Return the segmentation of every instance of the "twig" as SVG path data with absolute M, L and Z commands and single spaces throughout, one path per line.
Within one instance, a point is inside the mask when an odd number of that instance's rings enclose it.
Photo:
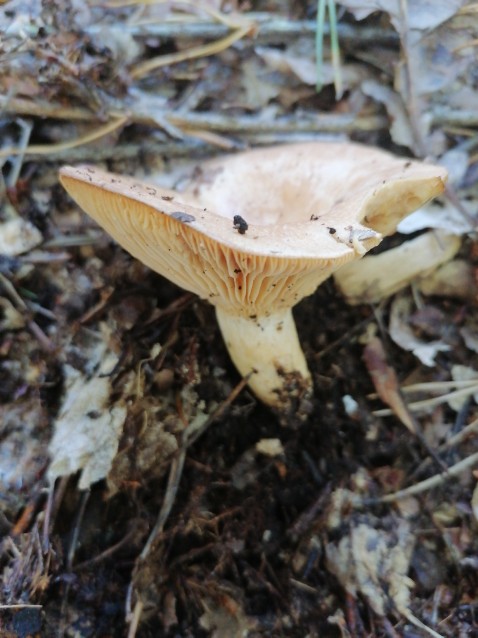
M 0 274 L 0 284 L 9 296 L 16 309 L 27 317 L 26 324 L 30 331 L 36 338 L 43 349 L 49 352 L 53 351 L 54 347 L 51 341 L 41 328 L 30 317 L 31 313 L 26 303 L 19 294 L 10 280 L 1 273 Z
M 33 495 L 24 507 L 22 512 L 10 532 L 11 537 L 17 537 L 26 532 L 31 524 L 37 509 L 39 501 L 42 495 L 41 491 L 33 494 Z
M 56 516 L 66 491 L 68 483 L 68 477 L 64 476 L 59 481 L 56 488 L 56 483 L 50 483 L 44 517 L 42 537 L 42 548 L 45 553 L 48 551 L 50 543 L 49 538 L 50 532 L 54 524 Z
M 320 592 L 317 588 L 313 587 L 294 578 L 289 578 L 289 583 L 298 589 L 299 590 L 308 593 L 308 594 L 317 596 Z
M 84 514 L 86 507 L 90 494 L 89 490 L 83 492 L 81 497 L 80 506 L 77 514 L 70 545 L 68 549 L 67 556 L 67 569 L 71 571 L 76 550 L 78 542 L 81 525 L 83 521 Z
M 89 491 L 85 491 L 82 495 L 79 510 L 76 517 L 72 538 L 68 549 L 66 562 L 68 571 L 72 571 L 72 565 L 78 541 L 79 533 L 86 506 L 90 493 Z M 63 638 L 66 631 L 66 615 L 69 593 L 70 593 L 71 583 L 67 581 L 62 598 L 60 610 L 60 620 L 56 638 Z
M 209 113 L 164 114 L 165 120 L 180 129 L 187 136 L 204 139 L 222 149 L 226 143 L 231 149 L 234 145 L 239 148 L 243 147 L 245 142 L 256 144 L 268 144 L 280 141 L 310 141 L 324 138 L 324 134 L 342 134 L 384 130 L 388 128 L 388 119 L 382 115 L 356 116 L 349 114 L 313 114 L 282 118 L 278 120 L 266 121 L 256 116 L 238 116 Z M 148 114 L 132 111 L 120 116 L 115 110 L 116 118 L 114 122 L 97 129 L 90 134 L 59 144 L 32 145 L 21 151 L 31 160 L 52 161 L 84 161 L 91 158 L 97 161 L 112 158 L 136 158 L 139 153 L 164 154 L 170 156 L 190 156 L 192 149 L 203 153 L 210 147 L 194 139 L 179 141 L 147 141 L 137 144 L 86 147 L 88 143 L 123 125 L 125 122 L 159 126 Z M 21 153 L 19 148 L 12 147 L 0 150 L 0 156 L 9 156 Z M 217 133 L 238 136 L 239 140 L 226 140 L 222 137 L 215 139 Z M 48 118 L 48 110 L 42 116 Z
M 444 638 L 443 635 L 436 632 L 432 629 L 426 625 L 412 614 L 408 609 L 401 609 L 400 612 L 408 621 L 416 627 L 427 633 L 434 638 Z
M 287 116 L 274 120 L 265 120 L 261 117 L 245 115 L 241 116 L 210 112 L 184 112 L 180 113 L 164 110 L 161 115 L 172 124 L 180 128 L 218 131 L 226 133 L 235 132 L 316 132 L 321 130 L 327 132 L 343 132 L 376 130 L 387 127 L 388 119 L 382 115 L 357 116 L 353 114 L 317 113 L 301 113 L 300 117 L 294 116 Z M 89 138 L 85 137 L 67 143 L 53 145 L 35 145 L 27 148 L 28 154 L 44 154 L 46 146 L 53 152 L 58 152 L 62 148 L 72 148 L 81 139 L 83 144 L 105 135 L 124 124 L 127 118 L 130 123 L 151 124 L 157 121 L 152 119 L 150 114 L 134 108 L 134 102 L 128 112 L 111 109 L 108 115 L 115 120 L 94 131 Z M 67 114 L 63 115 L 56 104 L 43 104 L 40 109 L 37 104 L 28 100 L 16 101 L 11 100 L 9 104 L 8 113 L 34 116 L 44 118 L 71 119 Z M 87 118 L 85 113 L 82 109 L 77 115 L 77 120 L 96 121 L 98 117 L 92 111 Z M 17 148 L 1 149 L 2 156 L 18 152 Z M 0 95 L 0 107 L 2 99 Z M 69 147 L 63 145 L 69 143 Z
M 247 24 L 236 29 L 231 33 L 216 41 L 210 44 L 196 46 L 185 50 L 174 53 L 162 55 L 142 63 L 133 68 L 130 75 L 135 79 L 139 79 L 145 76 L 152 71 L 162 67 L 197 58 L 202 58 L 211 56 L 221 52 L 229 48 L 232 44 L 246 36 L 253 28 L 253 24 Z
M 42 609 L 44 605 L 30 604 L 0 604 L 0 609 L 22 609 L 26 608 L 33 609 Z
M 140 561 L 144 561 L 148 555 L 156 539 L 162 532 L 165 524 L 173 506 L 175 500 L 185 461 L 187 448 L 184 445 L 173 459 L 171 465 L 165 495 L 161 509 L 156 522 L 139 557 Z
M 222 150 L 229 151 L 236 149 L 242 145 L 236 141 L 230 139 L 225 136 L 209 131 L 191 129 L 191 130 L 184 131 L 184 133 L 210 146 L 214 146 Z
M 355 502 L 355 506 L 378 504 L 392 503 L 410 496 L 418 494 L 436 487 L 442 484 L 453 477 L 457 476 L 477 463 L 478 463 L 478 453 L 475 453 L 450 467 L 444 472 L 433 476 L 427 479 L 402 490 L 389 494 L 377 499 L 361 499 Z
M 51 239 L 46 241 L 42 244 L 42 248 L 48 250 L 54 248 L 61 248 L 97 245 L 103 239 L 104 235 L 101 230 L 100 232 L 90 228 L 88 234 L 59 235 Z M 68 252 L 63 254 L 68 255 Z
M 58 103 L 46 102 L 39 97 L 33 100 L 22 98 L 6 96 L 0 96 L 0 112 L 4 114 L 27 115 L 41 118 L 45 117 L 57 119 L 62 119 L 70 121 L 89 121 L 93 119 L 98 119 L 97 114 L 88 109 L 77 107 L 66 107 Z
M 478 419 L 475 419 L 474 421 L 466 426 L 459 432 L 451 437 L 437 448 L 437 451 L 442 451 L 452 447 L 455 447 L 471 435 L 478 433 Z
M 199 437 L 203 435 L 205 431 L 209 428 L 211 424 L 222 416 L 224 412 L 244 389 L 253 373 L 251 372 L 236 385 L 227 398 L 208 418 L 200 427 L 191 433 L 186 432 L 186 447 L 190 447 Z
M 438 392 L 455 388 L 464 388 L 476 385 L 477 379 L 472 380 L 442 381 L 420 382 L 400 387 L 401 392 L 405 394 L 419 392 Z M 377 393 L 372 393 L 366 396 L 368 398 L 378 398 Z
M 478 434 L 478 419 L 475 419 L 474 421 L 466 426 L 456 434 L 452 436 L 436 448 L 436 453 L 439 454 L 457 446 L 469 437 Z M 414 476 L 419 475 L 430 466 L 431 459 L 426 457 L 413 472 Z
M 207 3 L 196 0 L 156 0 L 107 0 L 106 4 L 110 7 L 121 8 L 138 5 L 153 4 L 164 4 L 169 5 L 170 10 L 176 4 L 180 5 L 181 13 L 175 13 L 176 20 L 182 23 L 186 23 L 190 20 L 202 19 L 197 16 L 197 11 L 207 14 L 217 22 L 233 29 L 238 26 L 238 19 L 237 14 L 226 14 L 214 8 Z M 129 23 L 136 24 L 141 23 L 141 18 L 134 17 Z M 148 17 L 142 24 L 150 24 L 156 21 Z M 239 19 L 242 21 L 247 14 L 241 13 Z M 189 14 L 182 12 L 187 8 L 191 10 Z M 164 21 L 159 18 L 158 22 Z
M 239 119 L 249 132 L 268 131 L 291 132 L 295 130 L 312 132 L 318 130 L 318 123 L 316 118 L 320 118 L 321 129 L 326 132 L 343 130 L 348 132 L 359 130 L 377 130 L 388 127 L 389 123 L 386 117 L 377 115 L 356 117 L 348 114 L 334 114 L 326 113 L 319 116 L 314 114 L 309 118 L 302 113 L 300 118 L 291 117 L 266 123 L 253 116 L 244 116 Z M 0 111 L 6 114 L 57 119 L 71 121 L 98 121 L 97 113 L 83 108 L 65 107 L 58 103 L 43 102 L 39 99 L 33 100 L 0 96 Z M 432 122 L 434 126 L 462 126 L 472 128 L 478 126 L 478 112 L 471 110 L 461 110 L 451 109 L 445 106 L 436 106 L 431 110 Z M 151 124 L 151 115 L 134 110 L 134 101 L 126 114 L 118 105 L 112 106 L 108 113 L 109 117 L 117 118 L 128 115 L 130 122 Z M 191 114 L 189 118 L 200 115 L 201 128 L 207 128 L 204 122 L 212 121 L 209 112 L 199 114 Z M 214 122 L 233 122 L 238 118 L 214 114 Z M 220 123 L 218 130 L 226 132 L 233 129 L 225 123 Z M 27 150 L 29 155 L 41 153 L 32 152 L 31 147 Z M 243 130 L 242 127 L 236 126 L 234 130 Z M 181 118 L 188 118 L 188 114 L 184 114 Z M 169 115 L 165 111 L 164 116 Z M 189 124 L 193 120 L 188 119 Z
M 208 38 L 218 38 L 227 34 L 230 29 L 227 25 L 209 20 L 197 20 L 193 22 L 166 20 L 157 23 L 139 24 L 121 24 L 121 32 L 137 38 L 147 38 L 151 37 L 195 39 Z M 254 43 L 279 38 L 281 43 L 285 39 L 308 36 L 315 37 L 316 29 L 316 20 L 299 20 L 295 21 L 285 17 L 276 16 L 270 13 L 249 12 L 242 15 L 256 25 L 257 32 L 254 38 Z M 358 45 L 367 43 L 398 44 L 399 39 L 395 31 L 388 29 L 340 24 L 336 28 L 341 41 Z M 85 32 L 90 35 L 105 34 L 105 30 L 109 28 L 113 31 L 115 27 L 99 24 L 87 26 Z M 329 26 L 324 25 L 324 35 L 330 35 Z
M 187 450 L 209 427 L 213 422 L 220 418 L 226 409 L 237 397 L 246 385 L 252 373 L 241 380 L 235 387 L 226 399 L 207 419 L 199 428 L 190 433 L 187 427 L 184 433 L 184 439 L 182 444 L 172 461 L 169 474 L 164 500 L 156 522 L 140 555 L 139 559 L 144 561 L 148 555 L 155 540 L 162 532 L 166 521 L 170 513 L 175 500 L 184 465 Z
M 188 447 L 199 438 L 213 422 L 221 416 L 225 410 L 239 394 L 248 382 L 250 374 L 239 382 L 227 398 L 209 417 L 200 428 L 188 435 L 188 429 L 185 430 L 182 444 L 174 458 L 171 464 L 165 496 L 159 515 L 155 524 L 138 559 L 138 563 L 146 560 L 154 543 L 161 533 L 173 506 L 181 478 Z M 130 624 L 128 638 L 134 638 L 141 616 L 143 604 L 139 598 L 136 602 L 134 609 L 131 614 L 131 602 L 133 594 L 133 580 L 128 588 L 126 604 L 126 618 Z
M 162 155 L 169 157 L 191 157 L 191 155 L 200 156 L 210 151 L 210 146 L 191 139 L 183 142 L 155 142 L 149 139 L 139 143 L 121 143 L 117 145 L 85 146 L 72 148 L 58 152 L 52 150 L 47 156 L 26 152 L 30 161 L 40 161 L 44 163 L 69 162 L 73 163 L 94 161 L 95 163 L 113 159 L 117 161 L 122 160 L 135 159 L 146 154 L 157 156 Z M 92 244 L 91 240 L 86 240 L 86 245 Z M 72 245 L 76 245 L 73 241 Z
M 198 158 L 211 155 L 211 144 L 200 142 L 199 137 L 188 131 L 191 137 L 181 142 L 153 142 L 149 140 L 139 143 L 126 143 L 108 146 L 86 146 L 60 152 L 52 152 L 47 156 L 27 153 L 29 160 L 55 163 L 60 161 L 73 163 L 93 161 L 98 162 L 112 159 L 116 161 L 120 160 L 135 159 L 146 154 L 171 158 Z M 234 141 L 234 149 L 241 150 L 249 146 L 269 145 L 279 143 L 323 141 L 327 133 L 319 130 L 314 130 L 312 126 L 310 131 L 294 133 L 294 131 L 262 133 L 251 132 L 241 135 L 241 140 Z M 385 120 L 383 126 L 375 130 L 386 130 Z
M 132 539 L 138 534 L 138 530 L 134 528 L 129 531 L 122 539 L 99 554 L 94 557 L 90 559 L 74 565 L 72 569 L 76 572 L 89 568 L 105 560 L 110 557 L 116 552 L 124 546 Z
M 475 381 L 475 384 L 436 397 L 408 403 L 408 409 L 413 412 L 416 412 L 428 409 L 447 402 L 451 399 L 466 397 L 478 392 L 478 381 Z M 392 410 L 388 409 L 382 409 L 371 412 L 375 416 L 390 416 L 394 414 Z
M 434 126 L 451 126 L 449 125 L 457 126 L 476 127 L 478 124 L 478 110 L 459 110 L 444 106 L 435 106 L 432 112 L 432 120 Z
M 95 129 L 91 132 L 69 141 L 52 144 L 45 144 L 31 145 L 24 149 L 20 147 L 9 147 L 0 149 L 0 157 L 8 157 L 22 154 L 29 155 L 33 153 L 41 156 L 48 155 L 52 152 L 60 152 L 78 146 L 84 145 L 101 138 L 122 127 L 128 121 L 128 116 L 124 115 L 106 124 Z
M 167 120 L 180 129 L 192 129 L 197 128 L 207 130 L 211 130 L 228 133 L 243 133 L 247 132 L 262 133 L 306 132 L 319 131 L 331 133 L 344 133 L 358 130 L 362 131 L 377 130 L 388 126 L 388 120 L 380 115 L 364 116 L 357 116 L 353 114 L 340 114 L 328 113 L 307 115 L 303 113 L 298 117 L 286 117 L 276 120 L 268 120 L 255 116 L 242 116 L 210 113 L 171 113 L 167 115 Z
M 434 393 L 439 393 L 444 391 L 471 387 L 476 385 L 478 381 L 476 378 L 472 380 L 442 381 L 419 382 L 399 387 L 400 391 L 405 395 L 423 392 Z M 366 399 L 378 399 L 379 397 L 378 392 L 372 392 L 366 395 Z
M 254 23 L 247 19 L 244 15 L 232 17 L 205 4 L 198 5 L 197 0 L 182 0 L 181 7 L 188 7 L 194 12 L 198 9 L 210 15 L 217 23 L 222 24 L 232 31 L 210 43 L 197 45 L 184 50 L 169 54 L 159 56 L 136 65 L 131 72 L 131 76 L 136 79 L 143 77 L 153 70 L 183 61 L 211 56 L 221 52 L 228 48 L 235 42 L 256 30 Z M 120 2 L 121 7 L 136 3 L 135 0 L 131 1 L 127 0 L 126 2 Z M 151 19 L 147 21 L 151 24 Z
M 143 603 L 139 599 L 135 606 L 134 611 L 130 620 L 130 623 L 127 638 L 134 638 L 140 621 L 143 609 Z
M 17 183 L 23 163 L 23 159 L 25 152 L 28 147 L 28 143 L 32 132 L 33 126 L 31 122 L 27 122 L 21 118 L 17 118 L 16 122 L 21 130 L 21 134 L 18 147 L 19 151 L 14 161 L 12 161 L 12 169 L 5 179 L 7 187 L 12 187 Z

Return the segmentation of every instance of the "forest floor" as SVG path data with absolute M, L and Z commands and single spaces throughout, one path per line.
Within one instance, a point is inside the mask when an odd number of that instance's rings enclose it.
M 337 4 L 340 63 L 334 67 L 326 28 L 322 70 L 316 65 L 316 3 L 299 0 L 103 1 L 9 0 L 0 2 L 0 161 L 2 166 L 0 240 L 0 634 L 5 637 L 252 638 L 362 638 L 478 636 L 478 406 L 478 247 L 475 234 L 478 194 L 478 4 L 457 0 L 345 0 Z M 378 298 L 350 306 L 332 278 L 295 308 L 294 315 L 315 388 L 307 417 L 298 427 L 256 400 L 232 365 L 217 326 L 213 307 L 162 278 L 124 252 L 69 199 L 57 180 L 60 165 L 86 162 L 172 188 L 207 157 L 257 146 L 320 140 L 351 140 L 444 165 L 450 173 L 446 195 L 381 245 L 382 252 L 426 233 L 437 233 L 455 246 L 443 264 L 424 262 L 416 276 Z

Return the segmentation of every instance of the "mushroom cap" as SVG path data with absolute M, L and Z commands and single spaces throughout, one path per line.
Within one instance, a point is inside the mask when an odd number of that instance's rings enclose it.
M 134 256 L 170 280 L 219 306 L 243 316 L 252 316 L 290 307 L 315 290 L 319 284 L 342 265 L 361 256 L 381 241 L 382 235 L 392 232 L 403 217 L 443 191 L 447 172 L 443 168 L 397 158 L 383 151 L 346 143 L 306 143 L 249 151 L 204 163 L 184 193 L 163 189 L 90 167 L 63 167 L 60 172 L 60 181 L 76 202 Z M 248 224 L 247 232 L 240 233 L 232 227 L 234 215 L 240 215 Z

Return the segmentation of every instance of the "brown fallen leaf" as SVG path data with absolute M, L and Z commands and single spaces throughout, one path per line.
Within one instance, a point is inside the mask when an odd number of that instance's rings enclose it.
M 379 396 L 392 410 L 397 417 L 412 433 L 416 435 L 418 430 L 415 421 L 402 397 L 398 380 L 395 370 L 388 365 L 386 358 L 386 354 L 380 339 L 374 336 L 365 347 L 363 357 L 368 371 Z

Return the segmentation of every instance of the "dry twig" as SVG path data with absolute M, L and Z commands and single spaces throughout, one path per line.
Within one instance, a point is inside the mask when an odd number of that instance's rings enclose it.
M 389 494 L 377 499 L 358 499 L 355 503 L 356 507 L 371 505 L 390 503 L 418 494 L 436 487 L 457 476 L 478 463 L 478 452 L 467 457 L 461 461 L 450 467 L 444 472 L 435 475 L 427 479 L 402 490 Z

